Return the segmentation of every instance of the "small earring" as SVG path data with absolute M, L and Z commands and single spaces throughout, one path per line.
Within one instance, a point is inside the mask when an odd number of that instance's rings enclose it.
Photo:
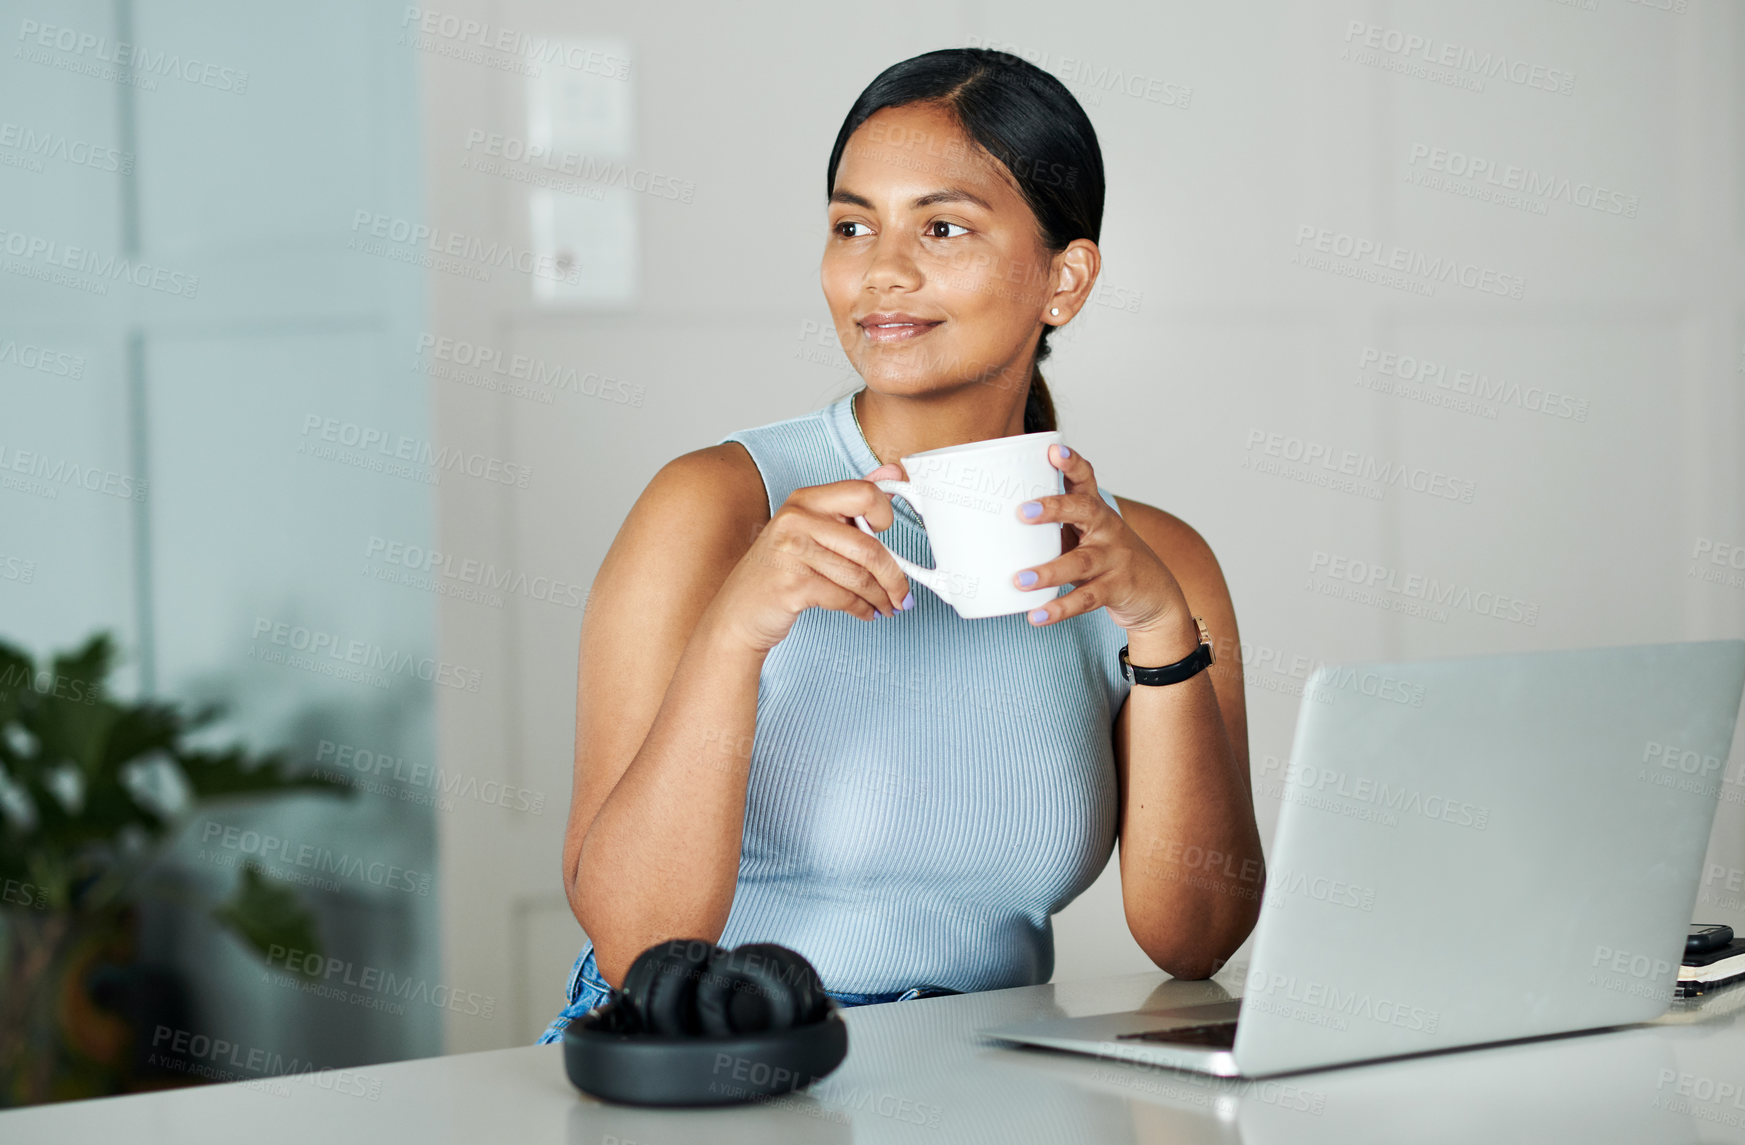
M 1058 317 L 1060 312 L 1058 307 L 1051 307 L 1050 312 L 1051 316 Z

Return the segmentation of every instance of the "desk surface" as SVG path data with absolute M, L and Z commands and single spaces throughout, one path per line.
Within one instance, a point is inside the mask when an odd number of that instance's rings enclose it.
M 0 1139 L 6 1142 L 247 1143 L 293 1142 L 335 1145 L 358 1142 L 662 1145 L 788 1142 L 1038 1142 L 1240 1142 L 1250 1145 L 1545 1142 L 1624 1143 L 1745 1142 L 1745 986 L 1722 992 L 1642 1026 L 1241 1083 L 987 1041 L 973 1031 L 1014 1021 L 1199 1003 L 1228 996 L 1217 982 L 1181 982 L 1150 973 L 848 1009 L 850 1054 L 839 1070 L 807 1092 L 756 1106 L 670 1112 L 610 1106 L 578 1094 L 563 1075 L 560 1047 L 532 1047 L 421 1060 L 355 1070 L 48 1106 L 0 1114 Z

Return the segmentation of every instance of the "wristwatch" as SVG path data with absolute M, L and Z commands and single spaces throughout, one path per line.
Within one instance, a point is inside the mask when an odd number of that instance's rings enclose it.
M 1196 616 L 1194 620 L 1198 629 L 1200 643 L 1193 652 L 1178 662 L 1158 667 L 1144 667 L 1131 664 L 1128 658 L 1128 645 L 1122 645 L 1119 656 L 1123 676 L 1130 682 L 1145 685 L 1159 686 L 1173 684 L 1190 678 L 1214 662 L 1213 648 L 1209 631 L 1203 619 Z

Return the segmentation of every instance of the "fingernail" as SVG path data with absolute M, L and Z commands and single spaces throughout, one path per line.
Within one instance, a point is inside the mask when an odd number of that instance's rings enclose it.
M 1063 444 L 1060 444 L 1059 447 L 1062 458 L 1070 458 L 1072 455 L 1071 450 Z
M 1039 501 L 1032 500 L 1023 503 L 1021 510 L 1024 517 L 1029 518 L 1035 518 L 1043 511 Z
M 906 594 L 901 606 L 905 610 L 910 610 L 914 607 L 915 603 L 914 597 L 912 591 Z
M 1047 609 L 1039 608 L 1029 612 L 1029 620 L 1035 624 L 1047 619 Z
M 1018 582 L 1021 587 L 1028 587 L 1034 584 L 1038 578 L 1036 573 L 1032 570 L 1024 570 L 1018 576 Z

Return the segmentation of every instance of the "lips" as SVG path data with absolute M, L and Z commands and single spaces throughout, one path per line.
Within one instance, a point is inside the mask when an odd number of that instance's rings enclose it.
M 858 321 L 867 340 L 878 342 L 892 342 L 909 340 L 922 336 L 938 327 L 944 320 L 933 320 L 899 312 L 867 314 Z

